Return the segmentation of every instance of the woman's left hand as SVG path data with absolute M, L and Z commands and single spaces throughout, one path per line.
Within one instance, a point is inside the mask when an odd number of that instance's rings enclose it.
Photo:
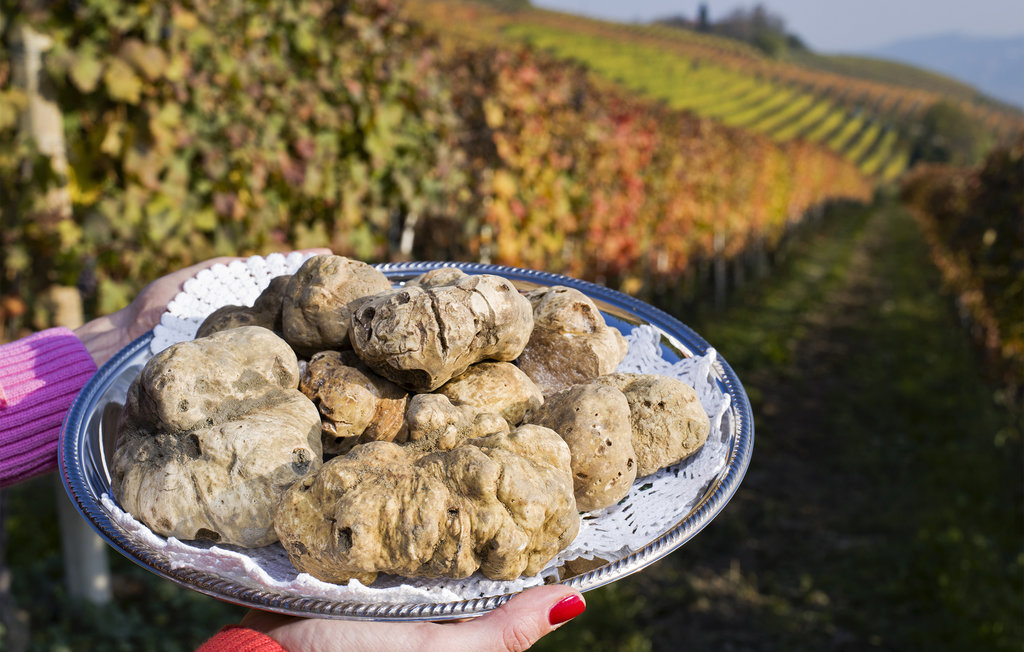
M 201 271 L 217 264 L 228 264 L 240 258 L 230 257 L 218 257 L 168 274 L 148 284 L 128 306 L 114 313 L 94 319 L 75 330 L 75 334 L 79 337 L 99 367 L 125 346 L 152 329 L 159 321 L 167 305 L 181 290 L 184 283 Z M 329 248 L 304 249 L 302 253 L 331 254 Z

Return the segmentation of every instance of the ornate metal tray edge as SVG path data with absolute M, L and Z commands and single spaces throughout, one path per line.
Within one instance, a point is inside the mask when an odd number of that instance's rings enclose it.
M 212 597 L 246 606 L 291 615 L 378 620 L 443 620 L 478 616 L 499 606 L 511 598 L 513 593 L 441 603 L 366 604 L 296 596 L 234 582 L 201 570 L 175 567 L 164 554 L 141 545 L 124 532 L 100 504 L 100 488 L 109 488 L 105 463 L 96 444 L 82 437 L 88 419 L 98 418 L 92 405 L 125 373 L 124 365 L 144 353 L 154 336 L 151 331 L 126 347 L 103 366 L 75 400 L 62 429 L 59 446 L 59 468 L 64 487 L 75 506 L 102 538 L 120 553 L 159 576 Z M 588 591 L 635 573 L 674 551 L 698 533 L 723 509 L 741 484 L 752 456 L 754 429 L 750 403 L 736 374 L 720 355 L 714 364 L 718 379 L 730 399 L 732 445 L 723 471 L 689 514 L 665 534 L 627 556 L 561 581 L 579 590 Z M 381 264 L 376 267 L 398 282 L 438 267 L 455 266 L 469 273 L 490 273 L 537 285 L 566 285 L 578 289 L 594 299 L 651 323 L 673 339 L 670 344 L 692 354 L 704 354 L 710 347 L 704 338 L 674 317 L 642 301 L 600 285 L 536 270 L 472 263 L 417 262 Z

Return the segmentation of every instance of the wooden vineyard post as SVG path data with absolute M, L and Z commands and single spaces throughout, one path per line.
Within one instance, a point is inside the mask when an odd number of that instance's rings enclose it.
M 24 22 L 14 30 L 12 47 L 14 80 L 24 91 L 29 101 L 21 119 L 20 128 L 32 138 L 41 153 L 49 157 L 53 171 L 61 182 L 45 196 L 39 209 L 63 219 L 72 219 L 72 206 L 67 182 L 67 163 L 62 114 L 46 81 L 43 65 L 43 54 L 53 44 L 49 37 Z M 71 503 L 59 478 L 55 475 L 60 527 L 67 589 L 70 596 L 100 605 L 111 600 L 110 577 L 106 545 Z M 47 295 L 51 326 L 76 328 L 84 322 L 81 295 L 75 287 L 53 286 Z
M 56 475 L 54 479 L 66 582 L 68 593 L 73 598 L 86 600 L 98 606 L 111 601 L 112 594 L 106 544 L 92 529 L 73 504 L 67 495 L 60 477 Z M 83 311 L 80 293 L 77 288 L 64 286 L 50 286 L 44 302 L 48 314 L 52 315 L 52 325 L 75 329 L 83 324 Z
M 71 216 L 71 205 L 70 192 L 67 185 L 67 163 L 62 114 L 46 81 L 42 61 L 44 52 L 51 47 L 53 41 L 49 37 L 36 31 L 29 25 L 23 23 L 13 31 L 12 47 L 13 75 L 14 83 L 23 89 L 28 99 L 26 110 L 22 113 L 20 128 L 32 138 L 41 153 L 50 157 L 51 166 L 60 182 L 57 186 L 49 191 L 41 208 L 47 212 L 68 220 Z
M 68 594 L 75 599 L 83 599 L 95 605 L 104 605 L 112 599 L 112 593 L 106 543 L 94 532 L 89 524 L 73 505 L 64 488 L 59 476 L 55 476 L 63 557 Z

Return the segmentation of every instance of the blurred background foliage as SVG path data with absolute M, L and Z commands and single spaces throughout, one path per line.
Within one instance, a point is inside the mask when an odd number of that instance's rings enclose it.
M 868 198 L 872 181 L 829 151 L 802 143 L 783 144 L 641 100 L 590 78 L 583 70 L 522 47 L 442 46 L 386 0 L 267 2 L 124 2 L 97 0 L 36 4 L 4 0 L 0 62 L 0 159 L 5 331 L 8 337 L 44 324 L 30 309 L 51 284 L 76 286 L 84 296 L 87 315 L 110 312 L 125 304 L 143 284 L 167 271 L 216 255 L 244 255 L 316 245 L 371 262 L 410 257 L 486 260 L 572 273 L 636 291 L 655 278 L 672 278 L 700 257 L 733 256 L 753 241 L 774 240 L 811 207 L 838 198 Z M 27 25 L 53 39 L 44 59 L 49 93 L 62 111 L 67 169 L 47 163 L 18 127 L 26 95 L 13 81 L 15 33 Z M 70 194 L 70 210 L 61 213 L 45 201 L 54 186 Z
M 58 179 L 15 135 L 18 125 L 12 117 L 22 99 L 10 83 L 10 58 L 0 64 L 4 81 L 0 127 L 3 131 L 0 179 L 7 183 L 3 206 L 5 288 L 29 303 L 48 282 L 79 286 L 96 312 L 108 312 L 124 304 L 144 283 L 169 270 L 216 255 L 239 255 L 315 245 L 366 259 L 384 259 L 395 224 L 409 214 L 442 212 L 460 181 L 455 156 L 445 145 L 455 120 L 423 34 L 401 19 L 386 2 L 267 2 L 129 3 L 102 0 L 48 4 L 37 13 L 15 3 L 3 3 L 5 49 L 22 20 L 54 39 L 44 61 L 56 103 L 63 109 L 68 165 L 66 179 Z M 37 203 L 51 184 L 66 182 L 72 201 L 70 217 L 51 215 Z

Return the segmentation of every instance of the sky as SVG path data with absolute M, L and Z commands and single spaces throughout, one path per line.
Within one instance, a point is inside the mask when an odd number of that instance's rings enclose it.
M 1001 37 L 1024 35 L 1024 0 L 863 0 L 704 0 L 596 0 L 531 0 L 535 6 L 623 22 L 646 22 L 653 19 L 680 14 L 692 18 L 696 17 L 700 4 L 707 4 L 711 21 L 722 17 L 739 7 L 750 8 L 760 3 L 771 13 L 782 17 L 789 32 L 798 35 L 812 50 L 822 53 L 854 53 L 865 52 L 900 40 L 956 32 L 964 35 Z

